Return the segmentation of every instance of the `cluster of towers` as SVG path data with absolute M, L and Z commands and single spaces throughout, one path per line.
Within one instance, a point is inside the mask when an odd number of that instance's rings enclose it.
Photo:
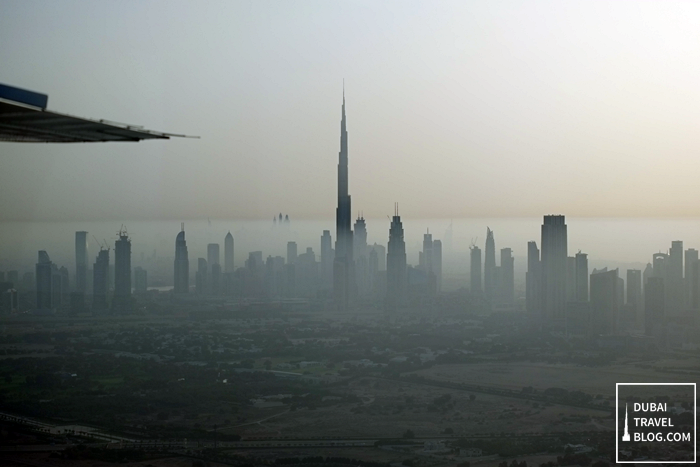
M 567 226 L 563 215 L 545 215 L 541 230 L 541 251 L 535 241 L 528 242 L 526 282 L 526 310 L 543 329 L 559 330 L 571 334 L 609 336 L 641 332 L 664 343 L 683 342 L 683 334 L 700 314 L 700 262 L 697 249 L 683 250 L 683 241 L 673 241 L 667 253 L 655 253 L 645 269 L 627 269 L 625 278 L 621 277 L 619 269 L 599 268 L 589 273 L 588 255 L 579 251 L 573 256 L 568 256 Z M 472 290 L 480 283 L 472 268 Z M 474 258 L 481 253 L 472 249 L 472 267 L 479 262 Z
M 34 273 L 26 273 L 21 282 L 16 271 L 12 271 L 11 278 L 14 285 L 20 282 L 25 290 L 32 290 L 35 298 L 30 302 L 34 310 L 47 312 L 62 309 L 71 310 L 76 312 L 91 309 L 96 311 L 111 310 L 117 312 L 130 312 L 133 308 L 132 290 L 138 293 L 145 293 L 147 289 L 147 271 L 139 267 L 132 270 L 131 263 L 131 241 L 125 229 L 121 229 L 115 242 L 114 253 L 114 266 L 110 267 L 110 249 L 101 245 L 94 263 L 89 269 L 88 232 L 84 231 L 75 232 L 75 278 L 71 288 L 69 271 L 65 266 L 58 267 L 51 259 L 47 251 L 39 250 Z M 13 306 L 9 309 L 16 309 L 16 297 Z
M 514 304 L 515 293 L 514 280 L 514 260 L 511 248 L 503 248 L 500 252 L 500 267 L 496 263 L 496 253 L 494 233 L 488 226 L 485 245 L 485 260 L 483 264 L 483 289 L 482 285 L 482 253 L 479 247 L 472 245 L 470 249 L 470 284 L 472 293 L 482 296 L 493 308 L 512 308 Z
M 337 171 L 337 198 L 335 244 L 330 230 L 323 231 L 320 240 L 320 262 L 311 247 L 299 255 L 296 242 L 287 242 L 287 256 L 269 256 L 265 260 L 261 251 L 250 252 L 243 268 L 234 269 L 234 240 L 230 232 L 224 237 L 224 263 L 222 268 L 219 243 L 208 243 L 206 258 L 198 258 L 194 286 L 197 295 L 281 298 L 314 297 L 332 298 L 339 310 L 348 310 L 356 299 L 383 297 L 388 310 L 400 308 L 416 297 L 431 297 L 442 290 L 442 243 L 427 231 L 424 235 L 417 268 L 407 264 L 404 230 L 397 204 L 390 219 L 388 247 L 367 244 L 367 225 L 361 213 L 352 226 L 349 187 L 347 119 L 343 92 L 340 131 L 340 147 Z M 655 253 L 645 270 L 629 269 L 624 280 L 617 270 L 595 269 L 589 274 L 588 257 L 584 252 L 569 257 L 567 227 L 564 215 L 546 215 L 541 226 L 540 248 L 535 240 L 528 242 L 525 287 L 526 310 L 543 329 L 600 335 L 617 335 L 631 329 L 643 329 L 646 335 L 667 338 L 669 325 L 683 326 L 692 321 L 691 317 L 700 313 L 700 261 L 696 249 L 683 250 L 683 241 L 673 241 L 667 253 Z M 132 288 L 131 241 L 125 230 L 120 230 L 114 246 L 114 265 L 110 268 L 110 249 L 101 245 L 93 266 L 89 270 L 87 232 L 75 232 L 76 281 L 71 291 L 68 270 L 53 263 L 46 251 L 39 251 L 34 274 L 26 273 L 23 282 L 34 282 L 36 308 L 42 310 L 56 309 L 69 303 L 73 308 L 84 309 L 88 295 L 94 310 L 128 311 L 133 308 Z M 515 300 L 514 260 L 511 248 L 501 248 L 498 263 L 494 232 L 487 228 L 484 252 L 474 244 L 470 249 L 470 292 L 489 303 L 491 309 L 513 309 Z M 190 293 L 190 268 L 188 251 L 183 224 L 175 242 L 174 294 Z M 136 292 L 146 292 L 147 271 L 136 267 L 133 277 Z M 17 292 L 6 284 L 3 272 L 0 279 L 5 304 L 7 290 L 11 309 L 17 309 Z M 281 213 L 272 219 L 275 226 L 290 226 L 289 216 Z M 9 271 L 10 283 L 19 283 L 18 271 Z M 451 228 L 444 239 L 451 246 Z
M 440 240 L 434 240 L 429 232 L 424 235 L 423 250 L 420 255 L 418 268 L 412 268 L 407 265 L 403 226 L 396 205 L 389 231 L 388 249 L 376 244 L 368 245 L 365 219 L 360 213 L 353 226 L 351 219 L 351 198 L 348 187 L 348 137 L 345 107 L 345 97 L 343 92 L 340 132 L 340 147 L 337 174 L 338 187 L 337 198 L 335 244 L 330 230 L 323 231 L 320 240 L 320 261 L 316 262 L 316 255 L 311 247 L 299 255 L 295 241 L 287 244 L 287 258 L 270 256 L 264 261 L 262 251 L 251 252 L 243 267 L 234 271 L 232 261 L 226 264 L 223 274 L 219 265 L 219 244 L 209 244 L 207 258 L 198 258 L 195 289 L 199 295 L 233 295 L 241 297 L 293 298 L 298 297 L 324 297 L 332 299 L 340 311 L 347 311 L 355 300 L 370 297 L 384 296 L 388 307 L 393 308 L 404 305 L 408 297 L 408 290 L 430 296 L 440 291 L 442 284 L 442 244 Z M 176 240 L 174 290 L 178 294 L 189 292 L 189 262 L 183 227 Z M 280 214 L 272 219 L 276 226 L 289 225 L 289 217 Z M 233 238 L 226 237 L 225 256 L 233 252 Z
M 588 301 L 588 271 L 587 256 L 579 252 L 574 259 L 567 256 L 567 226 L 563 215 L 547 215 L 544 219 L 541 229 L 541 253 L 535 241 L 528 242 L 528 254 L 526 278 L 526 309 L 538 324 L 545 328 L 558 329 L 567 329 L 567 311 L 572 308 L 569 304 Z M 512 308 L 514 303 L 514 260 L 511 248 L 501 248 L 500 266 L 496 266 L 496 253 L 494 232 L 488 227 L 485 245 L 485 259 L 483 265 L 483 289 L 482 285 L 482 253 L 479 247 L 472 245 L 470 255 L 470 283 L 472 294 L 483 296 L 494 310 L 500 307 Z
M 59 267 L 52 262 L 47 252 L 41 249 L 38 253 L 38 259 L 35 267 L 36 289 L 36 308 L 42 310 L 50 310 L 55 309 L 68 302 L 69 296 L 69 275 L 65 266 Z
M 278 216 L 273 216 L 273 226 L 276 227 L 282 227 L 289 228 L 290 224 L 289 214 L 286 214 L 283 219 L 283 214 L 281 213 L 280 212 Z
M 682 342 L 681 336 L 672 335 L 684 333 L 700 314 L 700 262 L 697 249 L 683 250 L 683 241 L 673 241 L 667 253 L 653 253 L 652 262 L 647 264 L 643 272 L 638 270 L 633 272 L 628 269 L 628 302 L 635 301 L 641 305 L 637 308 L 643 309 L 643 313 L 638 313 L 638 320 L 643 317 L 645 334 L 669 342 Z M 630 288 L 629 282 L 634 280 L 634 287 Z
M 92 310 L 104 310 L 111 309 L 116 312 L 128 312 L 133 310 L 134 304 L 132 292 L 145 293 L 147 289 L 147 271 L 140 267 L 133 269 L 133 286 L 132 288 L 131 241 L 125 229 L 120 229 L 114 248 L 114 267 L 110 269 L 110 261 L 109 248 L 101 245 L 92 269 Z M 88 267 L 83 258 L 87 256 L 87 232 L 76 232 L 76 278 Z M 113 292 L 109 303 L 110 289 L 113 282 Z M 77 291 L 84 294 L 88 287 L 83 288 Z M 80 302 L 85 299 L 83 297 L 79 297 Z
M 128 312 L 133 310 L 134 302 L 132 291 L 139 293 L 145 293 L 147 289 L 148 278 L 147 271 L 140 267 L 132 270 L 131 261 L 131 241 L 125 229 L 120 229 L 114 248 L 114 268 L 110 268 L 110 261 L 109 248 L 105 246 L 100 246 L 92 271 L 92 310 L 103 310 L 110 309 L 116 312 Z M 87 256 L 87 232 L 76 232 L 76 278 L 88 267 L 83 258 Z M 110 289 L 113 282 L 113 292 L 109 303 Z M 85 293 L 81 288 L 79 292 Z M 79 300 L 85 300 L 81 296 Z
M 229 295 L 232 290 L 234 267 L 234 240 L 230 230 L 224 238 L 224 265 L 222 270 L 220 259 L 220 245 L 216 243 L 207 244 L 207 258 L 198 258 L 195 279 L 196 294 L 201 295 Z M 181 229 L 176 238 L 174 266 L 174 286 L 173 290 L 175 294 L 185 294 L 189 292 L 189 259 L 183 222 Z
M 348 190 L 348 137 L 345 107 L 345 98 L 344 93 L 341 113 L 340 146 L 338 168 L 338 192 L 336 214 L 336 240 L 332 273 L 334 298 L 339 310 L 347 311 L 352 300 L 356 297 L 364 295 L 377 287 L 372 284 L 376 283 L 378 258 L 374 256 L 375 249 L 367 249 L 367 232 L 364 218 L 360 215 L 355 224 L 354 233 L 351 227 L 351 197 Z M 407 266 L 403 226 L 398 211 L 398 205 L 395 206 L 394 214 L 391 220 L 386 257 L 385 298 L 387 309 L 391 310 L 403 305 L 407 300 L 409 284 L 412 290 L 423 289 L 426 294 L 434 293 L 440 290 L 442 279 L 442 244 L 428 233 L 424 237 L 423 250 L 420 255 L 418 268 L 414 269 Z M 322 253 L 329 250 L 330 232 L 326 231 L 322 241 Z

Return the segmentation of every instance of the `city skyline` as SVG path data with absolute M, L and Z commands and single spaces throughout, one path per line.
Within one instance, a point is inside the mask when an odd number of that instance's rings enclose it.
M 44 220 L 266 218 L 268 212 L 288 211 L 295 220 L 332 217 L 335 202 L 327 196 L 334 184 L 326 175 L 334 169 L 336 105 L 344 77 L 353 119 L 353 176 L 349 182 L 354 204 L 369 218 L 378 218 L 399 198 L 405 218 L 536 216 L 559 211 L 570 217 L 699 216 L 700 209 L 692 202 L 700 193 L 692 175 L 700 169 L 694 156 L 698 93 L 693 84 L 699 72 L 681 59 L 693 55 L 698 33 L 691 19 L 698 5 L 641 3 L 633 9 L 614 3 L 527 2 L 508 4 L 442 2 L 429 10 L 423 3 L 393 8 L 393 3 L 340 5 L 235 2 L 194 9 L 182 3 L 150 23 L 158 2 L 115 9 L 96 1 L 89 10 L 96 14 L 111 8 L 104 28 L 80 19 L 89 12 L 75 5 L 45 6 L 34 13 L 31 2 L 11 3 L 0 21 L 4 83 L 49 92 L 50 106 L 86 116 L 96 115 L 201 135 L 203 139 L 124 145 L 1 145 L 0 198 L 16 200 L 0 210 L 3 220 Z M 329 37 L 322 24 L 350 25 L 364 22 L 363 37 L 347 26 L 339 37 Z M 199 23 L 221 25 L 229 16 L 237 27 L 208 28 L 209 42 L 198 41 Z M 73 44 L 73 55 L 65 57 L 62 44 L 73 42 L 63 31 L 96 39 Z M 27 62 L 62 62 L 47 75 L 25 67 Z M 109 60 L 95 59 L 95 43 L 113 51 Z M 172 36 L 184 20 L 193 28 L 185 37 Z M 22 44 L 20 31 L 35 31 L 34 41 Z M 259 47 L 236 47 L 249 37 L 259 39 Z M 215 90 L 216 99 L 198 93 L 202 85 Z M 272 36 L 271 31 L 290 33 L 284 42 Z M 114 203 L 109 196 L 120 191 L 124 202 Z M 224 50 L 233 55 L 231 60 L 218 60 Z M 433 187 L 427 194 L 410 187 Z M 655 24 L 653 32 L 637 24 Z M 390 177 L 400 167 L 401 180 Z M 343 53 L 328 55 L 334 47 Z
M 358 213 L 358 225 L 362 232 L 362 240 L 358 244 L 363 256 L 361 270 L 356 270 L 353 254 L 354 245 L 351 214 L 348 136 L 346 114 L 345 86 L 343 81 L 340 134 L 340 150 L 338 154 L 335 247 L 329 230 L 324 230 L 321 239 L 320 270 L 309 274 L 305 281 L 313 291 L 319 272 L 321 277 L 320 290 L 330 291 L 339 310 L 348 311 L 351 304 L 358 298 L 358 283 L 364 295 L 377 292 L 368 280 L 378 274 L 376 255 L 373 261 L 372 272 L 366 256 L 367 232 L 364 216 Z M 565 215 L 544 215 L 544 223 L 541 228 L 541 260 L 535 243 L 528 239 L 527 272 L 524 279 L 529 311 L 531 303 L 538 303 L 540 318 L 559 327 L 568 326 L 567 303 L 588 300 L 588 270 L 587 253 L 568 256 Z M 234 283 L 250 285 L 262 281 L 264 268 L 265 284 L 254 285 L 253 289 L 276 294 L 288 289 L 282 278 L 284 257 L 268 255 L 266 262 L 262 250 L 249 252 L 245 265 L 253 276 L 240 278 L 234 270 L 232 253 L 227 251 L 228 269 L 222 285 L 220 258 L 220 243 L 207 243 L 206 258 L 200 257 L 194 278 L 196 295 L 221 294 L 225 289 L 231 294 Z M 415 285 L 429 295 L 442 292 L 442 240 L 433 237 L 428 228 L 423 237 L 422 251 L 418 251 L 418 262 L 415 269 L 407 259 L 403 225 L 398 214 L 398 203 L 395 204 L 390 237 L 394 238 L 394 248 L 389 241 L 387 263 L 397 256 L 396 238 L 401 237 L 401 272 L 387 273 L 387 303 L 399 304 L 407 298 L 401 293 L 393 299 L 391 289 L 399 290 L 397 285 L 388 287 L 397 277 L 405 275 L 406 285 Z M 523 284 L 515 279 L 515 256 L 512 247 L 501 248 L 500 266 L 497 266 L 494 231 L 487 227 L 483 276 L 483 297 L 493 306 L 513 307 L 515 303 L 515 286 Z M 665 286 L 673 300 L 666 305 L 674 313 L 692 300 L 692 290 L 682 282 L 684 277 L 694 277 L 694 259 L 698 252 L 693 249 L 687 250 L 685 276 L 682 269 L 684 251 L 682 241 L 672 241 L 668 254 L 660 253 L 653 255 L 654 274 L 659 277 L 657 261 L 669 272 Z M 115 308 L 124 310 L 130 308 L 131 282 L 131 243 L 122 227 L 115 245 Z M 175 288 L 182 293 L 189 291 L 186 285 L 187 254 L 184 239 L 184 226 L 177 236 L 174 275 Z M 83 265 L 87 251 L 87 231 L 78 231 L 75 238 L 77 293 L 85 290 Z M 479 253 L 472 239 L 470 275 L 475 274 L 475 267 L 479 267 L 478 276 L 470 280 L 473 293 L 481 293 L 481 272 Z M 289 215 L 279 213 L 279 224 L 273 215 L 273 225 L 290 238 L 291 226 Z M 308 246 L 300 264 L 316 265 L 316 253 Z M 449 246 L 448 255 L 453 254 L 453 220 L 444 234 Z M 49 292 L 59 297 L 62 283 L 69 284 L 67 277 L 56 280 L 59 292 Z M 233 239 L 229 230 L 225 241 L 227 250 L 232 250 Z M 623 280 L 615 267 L 611 283 Z M 295 272 L 284 270 L 285 282 Z M 537 297 L 531 296 L 532 283 Z M 532 251 L 536 252 L 533 266 Z M 37 273 L 37 291 L 40 278 Z M 601 271 L 608 271 L 607 264 Z
M 700 124 L 699 3 L 589 0 L 425 1 L 213 0 L 200 4 L 182 0 L 26 2 L 5 2 L 0 21 L 0 223 L 0 439 L 9 444 L 0 455 L 13 465 L 111 464 L 299 466 L 422 467 L 608 465 L 618 462 L 696 462 L 696 386 L 686 382 L 700 372 L 700 165 L 696 127 Z
M 0 272 L 0 281 L 11 289 L 15 285 L 20 291 L 20 306 L 27 306 L 35 295 L 35 311 L 42 313 L 71 309 L 129 313 L 133 311 L 132 289 L 136 294 L 147 292 L 148 265 L 155 267 L 156 293 L 161 293 L 164 275 L 174 278 L 173 297 L 194 293 L 195 299 L 274 300 L 286 299 L 331 300 L 339 312 L 346 313 L 373 300 L 390 313 L 413 306 L 418 302 L 446 296 L 442 292 L 468 293 L 471 300 L 481 301 L 483 310 L 519 311 L 543 329 L 581 336 L 593 332 L 603 335 L 619 335 L 630 330 L 643 331 L 646 336 L 662 339 L 667 320 L 684 319 L 696 312 L 700 298 L 700 265 L 696 248 L 685 249 L 682 240 L 672 241 L 666 253 L 654 253 L 644 269 L 628 269 L 624 275 L 618 267 L 593 268 L 589 275 L 588 255 L 579 250 L 574 257 L 568 255 L 568 228 L 564 215 L 544 215 L 541 227 L 541 256 L 535 240 L 528 242 L 527 270 L 524 275 L 525 283 L 515 280 L 515 260 L 510 247 L 500 248 L 500 266 L 495 265 L 494 230 L 487 228 L 486 248 L 491 258 L 481 267 L 478 247 L 472 244 L 469 257 L 462 258 L 461 268 L 466 270 L 469 262 L 470 275 L 450 269 L 452 288 L 443 291 L 441 285 L 443 274 L 442 241 L 426 230 L 416 266 L 407 262 L 403 227 L 396 203 L 386 248 L 375 243 L 368 251 L 364 219 L 359 216 L 356 226 L 361 235 L 358 239 L 363 258 L 369 250 L 369 264 L 361 260 L 362 268 L 353 271 L 352 281 L 363 285 L 343 307 L 335 294 L 330 295 L 328 276 L 332 260 L 331 235 L 326 229 L 321 237 L 320 257 L 310 246 L 303 255 L 294 255 L 295 242 L 287 242 L 287 258 L 264 251 L 249 251 L 246 263 L 221 276 L 219 243 L 207 243 L 207 259 L 199 257 L 194 289 L 186 284 L 191 275 L 186 271 L 188 259 L 184 223 L 176 236 L 174 268 L 168 273 L 156 254 L 131 269 L 131 241 L 124 226 L 120 228 L 114 250 L 114 267 L 110 267 L 109 248 L 101 244 L 92 270 L 87 271 L 93 284 L 70 283 L 70 274 L 80 275 L 81 263 L 77 262 L 73 272 L 51 260 L 46 250 L 39 250 L 35 273 L 13 270 Z M 75 234 L 76 258 L 89 248 L 86 239 L 89 232 L 79 230 Z M 490 289 L 481 290 L 481 275 L 493 277 Z M 379 266 L 378 247 L 386 252 L 386 270 Z M 93 292 L 86 297 L 84 290 L 89 284 Z M 233 240 L 229 231 L 225 241 Z M 452 232 L 452 222 L 445 233 Z
M 14 249 L 4 249 L 1 253 L 0 262 L 10 269 L 22 264 L 33 264 L 37 248 L 45 249 L 61 264 L 75 266 L 75 251 L 72 239 L 77 231 L 87 231 L 88 264 L 92 264 L 95 249 L 106 242 L 112 242 L 121 224 L 137 234 L 132 240 L 135 254 L 151 256 L 155 250 L 159 255 L 172 256 L 171 247 L 173 239 L 167 234 L 180 228 L 180 222 L 102 221 L 98 222 L 28 223 L 8 222 L 3 224 L 5 230 L 0 233 L 0 243 L 14 245 Z M 567 224 L 573 226 L 569 234 L 571 245 L 568 254 L 573 256 L 579 249 L 588 254 L 594 267 L 604 267 L 601 262 L 613 264 L 628 264 L 632 268 L 643 268 L 654 252 L 668 253 L 672 241 L 682 239 L 687 248 L 696 249 L 700 246 L 700 240 L 696 240 L 700 227 L 700 221 L 673 219 L 653 222 L 643 219 L 622 220 L 588 219 L 567 217 Z M 402 215 L 406 232 L 406 246 L 409 264 L 418 264 L 425 229 L 428 228 L 443 240 L 452 221 L 454 237 L 450 250 L 461 255 L 468 254 L 473 241 L 477 240 L 477 246 L 483 247 L 485 228 L 490 225 L 496 231 L 499 248 L 505 246 L 512 248 L 514 256 L 524 268 L 527 260 L 527 243 L 534 240 L 539 244 L 541 218 L 489 219 L 414 219 Z M 229 230 L 236 239 L 235 260 L 237 265 L 244 261 L 249 251 L 262 249 L 281 256 L 286 254 L 286 236 L 299 243 L 300 253 L 307 245 L 318 249 L 318 238 L 322 231 L 332 228 L 333 220 L 321 221 L 301 221 L 293 223 L 290 232 L 277 232 L 270 221 L 244 221 L 204 220 L 187 222 L 188 245 L 196 249 L 197 255 L 206 257 L 208 243 L 223 243 Z M 368 244 L 386 243 L 386 216 L 382 219 L 364 218 Z M 641 231 L 646 232 L 642 238 L 635 234 Z

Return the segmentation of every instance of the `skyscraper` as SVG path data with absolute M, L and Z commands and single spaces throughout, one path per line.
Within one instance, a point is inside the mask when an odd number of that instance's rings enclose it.
M 68 270 L 64 265 L 58 271 L 60 278 L 60 304 L 65 305 L 69 304 L 70 298 L 69 274 Z
M 353 254 L 355 262 L 355 282 L 358 288 L 358 293 L 362 296 L 366 296 L 370 291 L 370 279 L 368 250 L 367 239 L 367 233 L 365 219 L 360 215 L 355 221 L 353 233 Z
M 541 230 L 542 310 L 543 327 L 548 328 L 565 328 L 566 304 L 566 278 L 567 256 L 567 228 L 564 215 L 546 215 Z
M 76 291 L 84 294 L 87 290 L 88 251 L 87 234 L 89 233 L 85 231 L 75 232 L 75 244 L 76 266 L 76 274 L 75 278 L 76 282 Z
M 136 267 L 134 272 L 135 292 L 142 294 L 147 292 L 147 271 L 140 267 Z
M 61 305 L 61 294 L 62 290 L 61 283 L 62 278 L 59 269 L 56 264 L 52 264 L 52 271 L 51 294 L 52 298 L 51 299 L 52 307 L 56 308 Z
M 642 279 L 643 293 L 649 278 L 654 276 L 654 273 L 652 263 L 647 263 L 647 264 L 642 274 Z
M 103 310 L 108 308 L 107 298 L 108 292 L 109 253 L 109 249 L 100 248 L 95 262 L 93 266 L 93 297 L 92 308 L 95 310 Z
M 620 275 L 618 269 L 617 286 L 617 293 L 618 315 L 616 323 L 616 332 L 618 333 L 627 328 L 634 327 L 634 317 L 629 313 L 625 313 L 624 307 L 625 303 L 625 280 Z
M 668 254 L 659 252 L 652 255 L 652 263 L 653 273 L 654 277 L 659 277 L 665 280 L 667 279 L 667 273 L 669 260 L 668 259 Z
M 181 229 L 176 238 L 174 268 L 174 293 L 179 294 L 189 293 L 189 267 L 188 252 L 185 238 L 184 223 L 181 225 Z
M 591 330 L 594 334 L 613 335 L 618 333 L 620 305 L 619 302 L 619 290 L 618 269 L 607 271 L 605 269 L 601 271 L 594 270 L 590 277 L 591 326 Z
M 386 247 L 375 242 L 372 246 L 368 246 L 369 250 L 377 252 L 378 262 L 378 271 L 386 271 Z
M 233 294 L 234 290 L 233 286 L 234 282 L 234 240 L 230 230 L 225 237 L 224 248 L 224 265 L 223 274 L 221 274 L 221 288 L 220 293 L 228 296 Z
M 493 232 L 490 228 L 487 227 L 487 233 L 485 247 L 484 279 L 484 290 L 486 299 L 490 301 L 493 304 L 496 292 L 496 269 L 495 248 L 495 244 Z
M 579 302 L 585 302 L 589 300 L 589 282 L 588 265 L 587 254 L 584 254 L 579 251 L 575 257 L 575 267 L 576 271 L 575 276 L 576 285 L 575 290 L 575 300 Z
M 234 272 L 234 240 L 232 235 L 229 230 L 225 238 L 224 251 L 225 261 L 224 268 L 224 272 L 228 274 Z
M 407 279 L 407 272 L 406 253 L 404 237 L 404 231 L 397 207 L 395 207 L 395 212 L 390 226 L 387 256 L 387 309 L 393 310 L 404 303 L 406 293 Z
M 386 265 L 387 259 L 386 246 L 375 243 L 372 245 L 367 247 L 370 276 L 371 292 L 374 296 L 378 296 L 382 297 L 386 295 Z
M 207 244 L 207 260 L 209 268 L 209 292 L 213 295 L 219 295 L 221 291 L 221 277 L 220 254 L 220 248 L 219 244 L 213 243 Z
M 344 89 L 343 96 L 340 147 L 338 169 L 338 199 L 336 213 L 336 243 L 333 273 L 334 295 L 339 309 L 348 310 L 349 302 L 354 280 L 353 263 L 353 234 L 351 228 L 351 199 L 348 188 L 348 137 L 346 125 Z
M 222 279 L 221 278 L 221 265 L 218 263 L 214 263 L 210 268 L 210 282 L 209 287 L 211 295 L 220 295 L 222 291 L 221 288 Z
M 472 294 L 482 294 L 481 250 L 480 248 L 474 245 L 473 245 L 470 248 L 470 289 Z
M 113 309 L 121 311 L 128 311 L 131 307 L 131 243 L 126 230 L 120 230 L 119 234 L 119 240 L 115 241 L 115 283 L 113 303 Z
M 364 251 L 367 247 L 367 236 L 366 223 L 364 218 L 360 215 L 356 220 L 354 226 L 353 243 L 354 241 L 353 251 L 354 257 L 367 253 Z
M 645 335 L 658 337 L 661 333 L 665 322 L 666 313 L 665 312 L 665 290 L 664 279 L 661 277 L 653 276 L 648 278 L 644 288 L 645 302 L 645 318 L 644 322 L 645 328 Z
M 369 286 L 368 293 L 374 295 L 375 295 L 379 288 L 378 286 L 379 272 L 379 257 L 376 249 L 370 247 L 369 252 L 367 259 L 368 267 L 368 276 Z
M 424 272 L 427 283 L 427 292 L 431 294 L 437 291 L 437 283 L 436 276 L 433 269 L 433 242 L 432 235 L 427 231 L 423 236 L 423 250 L 419 254 L 419 269 Z
M 691 267 L 692 271 L 690 283 L 690 300 L 689 307 L 694 310 L 700 309 L 700 261 L 696 260 L 691 263 Z
M 684 271 L 685 303 L 686 308 L 693 308 L 692 291 L 693 285 L 697 280 L 694 274 L 694 263 L 698 261 L 698 250 L 694 249 L 689 249 L 685 251 L 684 262 Z
M 672 241 L 671 247 L 669 251 L 669 262 L 668 275 L 669 279 L 679 279 L 683 277 L 683 241 Z
M 437 292 L 440 292 L 442 287 L 442 241 L 437 239 L 433 241 L 433 246 L 432 267 L 436 280 L 436 288 Z
M 287 264 L 292 264 L 296 263 L 297 259 L 297 243 L 293 241 L 289 241 L 287 244 L 287 259 L 286 257 Z
M 207 244 L 207 261 L 210 267 L 215 264 L 220 264 L 220 248 L 219 244 L 213 243 Z
M 531 316 L 539 318 L 541 313 L 541 273 L 540 252 L 535 241 L 528 241 L 528 266 L 526 274 L 526 309 Z
M 197 295 L 204 295 L 208 293 L 208 264 L 206 258 L 198 258 L 198 268 L 196 274 L 196 291 Z
M 288 298 L 296 297 L 296 264 L 287 262 L 284 266 L 284 296 Z
M 58 304 L 53 301 L 53 265 L 47 252 L 41 249 L 38 253 L 38 259 L 35 270 L 36 286 L 36 309 L 52 309 Z
M 576 301 L 576 261 L 575 257 L 567 257 L 566 272 L 566 302 L 572 302 Z
M 683 271 L 683 241 L 673 241 L 669 253 L 669 261 L 667 271 L 667 279 L 665 284 L 666 292 L 666 312 L 667 316 L 675 316 L 681 314 L 685 303 L 684 296 Z
M 264 262 L 263 257 L 262 251 L 254 251 L 249 253 L 248 259 L 245 262 L 245 267 L 251 271 L 255 276 L 263 277 L 265 260 Z
M 426 272 L 432 272 L 432 256 L 433 242 L 432 235 L 427 231 L 423 236 L 423 249 L 419 256 L 419 268 L 424 270 Z
M 319 270 L 315 255 L 313 248 L 307 247 L 306 252 L 298 255 L 295 266 L 295 285 L 296 295 L 302 297 L 310 297 L 317 295 L 318 285 L 318 276 Z
M 501 248 L 500 267 L 500 300 L 502 304 L 511 307 L 514 305 L 514 260 L 511 248 Z
M 264 293 L 266 297 L 271 298 L 276 296 L 276 288 L 275 265 L 275 261 L 273 257 L 269 255 L 265 261 L 264 282 Z
M 322 287 L 329 290 L 334 283 L 333 281 L 334 257 L 332 246 L 332 238 L 329 230 L 324 230 L 320 240 L 321 240 L 321 273 Z
M 643 323 L 643 313 L 644 307 L 642 291 L 642 271 L 638 269 L 627 269 L 627 304 L 633 309 L 635 324 L 639 326 Z

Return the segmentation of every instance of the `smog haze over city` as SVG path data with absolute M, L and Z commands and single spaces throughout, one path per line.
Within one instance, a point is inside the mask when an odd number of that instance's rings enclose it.
M 696 383 L 700 375 L 700 139 L 700 6 L 697 2 L 509 1 L 0 1 L 0 384 L 0 464 L 12 466 L 176 465 L 425 467 L 609 465 L 619 462 L 687 463 L 696 461 Z

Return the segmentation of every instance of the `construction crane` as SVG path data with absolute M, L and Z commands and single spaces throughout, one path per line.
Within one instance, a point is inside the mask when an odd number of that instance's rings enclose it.
M 108 244 L 106 240 L 107 239 L 103 240 L 104 244 L 104 246 L 93 234 L 93 238 L 98 245 L 99 245 L 101 249 L 103 248 L 109 250 Z

